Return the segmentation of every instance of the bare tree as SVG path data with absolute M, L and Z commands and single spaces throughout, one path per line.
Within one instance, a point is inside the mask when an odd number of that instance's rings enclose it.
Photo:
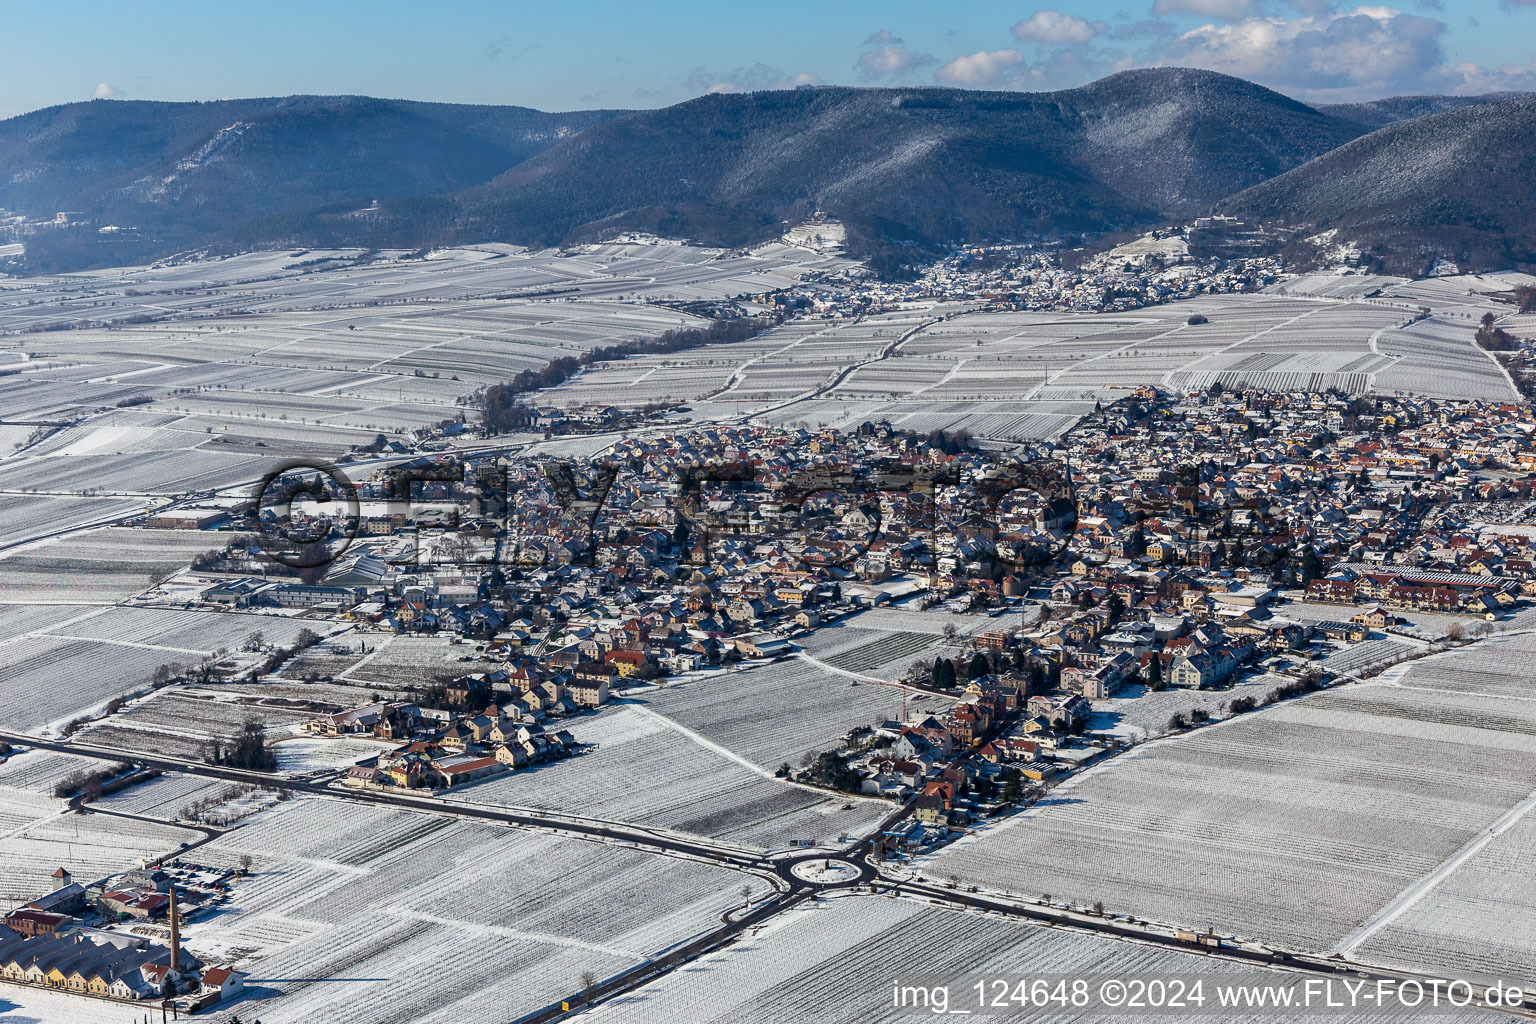
M 594 997 L 597 979 L 594 971 L 587 969 L 580 974 L 581 985 L 582 1001 L 585 1003 L 591 1003 Z

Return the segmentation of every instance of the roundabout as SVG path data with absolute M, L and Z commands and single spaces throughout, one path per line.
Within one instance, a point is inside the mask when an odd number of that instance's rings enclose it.
M 813 855 L 778 861 L 775 866 L 776 873 L 794 889 L 803 890 L 829 889 L 852 886 L 873 880 L 877 875 L 869 866 L 844 854 L 830 853 L 820 853 Z
M 810 858 L 794 862 L 789 869 L 793 877 L 810 884 L 820 886 L 833 886 L 854 884 L 861 880 L 864 873 L 856 864 L 843 860 L 828 858 Z

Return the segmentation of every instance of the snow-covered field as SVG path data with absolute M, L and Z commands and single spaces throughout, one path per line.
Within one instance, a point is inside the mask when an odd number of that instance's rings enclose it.
M 1458 852 L 1458 858 L 1421 890 L 1410 891 L 1391 908 L 1396 914 L 1362 940 L 1353 955 L 1369 962 L 1410 966 L 1423 970 L 1457 971 L 1536 982 L 1536 829 L 1536 800 L 1528 799 Z M 1445 720 L 1479 728 L 1527 732 L 1534 729 L 1529 717 L 1536 698 L 1536 680 L 1530 670 L 1536 634 L 1497 636 L 1463 649 L 1416 661 L 1396 681 L 1414 701 L 1413 709 L 1448 707 Z M 1489 775 L 1503 776 L 1510 770 L 1507 756 L 1488 760 Z
M 797 766 L 804 755 L 834 747 L 853 727 L 874 725 L 901 716 L 902 694 L 898 688 L 862 683 L 803 661 L 793 659 L 726 673 L 711 673 L 684 684 L 645 692 L 633 699 L 685 729 L 701 735 L 768 770 L 787 762 Z
M 965 428 L 977 436 L 1010 440 L 1057 437 L 1097 401 L 1113 401 L 1133 386 L 1150 383 L 1190 391 L 1219 381 L 1229 386 L 1285 390 L 1404 391 L 1448 397 L 1512 399 L 1516 393 L 1496 364 L 1473 345 L 1476 316 L 1492 305 L 1486 280 L 1455 278 L 1426 301 L 1445 312 L 1421 323 L 1407 324 L 1426 298 L 1400 282 L 1386 289 L 1390 297 L 1365 300 L 1358 289 L 1302 283 L 1292 295 L 1281 285 L 1270 294 L 1208 296 L 1121 313 L 1083 314 L 968 311 L 958 303 L 855 320 L 791 324 L 755 340 L 609 364 L 591 375 L 592 397 L 583 398 L 586 378 L 556 391 L 564 405 L 591 400 L 629 407 L 680 395 L 696 423 L 756 414 L 766 422 L 794 426 L 847 428 L 884 419 L 913 431 Z M 1208 319 L 1201 325 L 1186 323 L 1197 312 Z
M 43 751 L 29 751 L 15 755 L 0 768 L 0 905 L 9 910 L 50 890 L 56 885 L 51 873 L 63 865 L 84 885 L 111 874 L 138 867 L 141 856 L 155 857 L 175 850 L 182 844 L 202 837 L 193 830 L 94 814 L 69 813 L 65 800 L 53 797 L 54 786 L 71 774 L 104 768 L 102 761 Z
M 1263 939 L 1311 950 L 1328 950 L 1536 791 L 1536 704 L 1410 690 L 1382 685 L 1332 690 L 1132 750 L 1061 785 L 1035 808 L 964 840 L 924 864 L 926 874 L 1086 905 L 1102 900 L 1108 910 Z
M 120 497 L 90 497 L 43 493 L 0 495 L 0 543 L 19 543 L 39 538 L 59 529 L 61 524 L 91 523 L 143 510 L 146 506 L 143 500 Z M 31 559 L 13 557 L 0 563 L 20 574 Z M 50 583 L 47 579 L 33 580 L 30 588 L 46 589 Z M 47 555 L 69 556 L 66 549 L 48 550 Z
M 281 740 L 275 743 L 272 748 L 277 758 L 278 771 L 285 774 L 302 774 L 347 768 L 363 760 L 373 758 L 398 748 L 400 743 L 349 738 L 300 736 Z
M 404 1024 L 514 1018 L 580 990 L 584 970 L 608 977 L 718 925 L 720 913 L 743 904 L 742 886 L 759 899 L 770 887 L 752 876 L 687 860 L 665 859 L 616 845 L 592 843 L 408 811 L 308 798 L 282 804 L 195 853 L 200 864 L 235 864 L 244 855 L 253 859 L 253 876 L 236 884 L 230 909 L 184 930 L 190 949 L 231 958 L 249 973 L 247 1000 L 229 1011 L 272 1024 L 320 1021 L 342 1024 Z
M 472 652 L 473 648 L 466 645 L 452 645 L 447 637 L 399 635 L 368 636 L 369 652 L 336 674 L 338 678 L 359 685 L 378 685 L 384 687 L 405 687 L 425 684 L 434 676 L 441 673 L 461 674 L 485 670 L 484 664 L 460 662 L 460 658 Z
M 84 729 L 77 735 L 80 741 L 94 745 L 118 748 L 131 752 L 177 754 L 181 756 L 195 756 L 207 741 L 233 737 L 250 721 L 261 723 L 270 738 L 286 736 L 301 722 L 313 716 L 300 711 L 240 703 L 208 689 L 210 688 L 166 689 L 132 702 L 122 711 Z
M 805 657 L 836 671 L 878 681 L 895 682 L 907 676 L 918 663 L 930 663 L 938 656 L 955 656 L 955 648 L 944 645 L 942 634 L 925 629 L 918 631 L 892 630 L 838 624 L 816 630 L 813 634 L 798 641 Z M 914 700 L 935 700 L 920 693 Z
M 1425 645 L 1409 640 L 1385 636 L 1364 641 L 1329 654 L 1319 663 L 1325 671 L 1336 673 L 1368 674 L 1402 661 L 1422 651 Z
M 0 725 L 26 730 L 53 723 L 147 684 L 161 665 L 176 663 L 191 667 L 221 649 L 232 649 L 257 631 L 274 643 L 290 643 L 307 624 L 278 617 L 151 608 L 88 607 L 67 609 L 71 614 L 63 618 L 50 618 L 0 642 L 0 673 L 8 683 L 0 692 Z
M 1439 690 L 1457 693 L 1488 694 L 1528 700 L 1536 697 L 1536 675 L 1531 671 L 1532 659 L 1536 657 L 1536 634 L 1523 633 L 1490 637 L 1465 648 L 1421 659 L 1413 663 L 1402 679 L 1402 685 L 1412 688 Z
M 847 625 L 855 628 L 907 632 L 942 634 L 947 625 L 953 625 L 959 634 L 978 634 L 998 627 L 998 620 L 982 615 L 960 615 L 937 610 L 925 611 L 894 607 L 882 607 L 863 612 L 846 620 Z
M 1368 962 L 1442 972 L 1459 977 L 1468 975 L 1501 980 L 1536 981 L 1536 876 L 1536 814 L 1527 814 L 1501 834 L 1492 837 L 1444 879 L 1353 951 L 1354 958 Z
M 783 848 L 800 839 L 834 843 L 840 835 L 866 832 L 892 809 L 889 803 L 849 798 L 786 784 L 734 752 L 703 745 L 663 717 L 637 704 L 620 704 L 566 723 L 577 740 L 596 747 L 575 757 L 498 776 L 451 791 L 445 799 L 496 806 L 521 806 L 576 813 L 608 820 L 647 824 L 762 848 Z
M 979 978 L 1085 978 L 1096 986 L 1107 978 L 1202 976 L 1209 988 L 1220 981 L 1299 985 L 1298 975 L 1255 969 L 1166 949 L 901 900 L 856 895 L 810 903 L 780 916 L 758 932 L 632 993 L 611 1000 L 577 1017 L 593 1024 L 780 1024 L 792 1021 L 819 1024 L 892 1024 L 945 1017 L 926 1007 L 894 1006 L 893 985 L 949 984 L 951 1016 L 968 1009 L 976 1013 L 974 984 Z M 1047 1022 L 1122 1022 L 1137 1019 L 1125 1010 L 1107 1012 L 1053 1005 L 1037 1009 L 995 1009 L 978 1019 Z M 1208 1004 L 1196 1019 L 1221 1024 L 1274 1020 L 1275 1016 L 1227 1014 Z M 1384 1014 L 1336 1012 L 1329 1021 L 1390 1020 Z
M 82 493 L 100 488 L 119 497 L 94 500 L 102 512 L 132 508 L 121 494 L 166 494 L 257 479 L 277 456 L 331 457 L 372 440 L 375 431 L 395 433 L 459 416 L 459 397 L 562 355 L 577 355 L 594 347 L 650 337 L 700 321 L 650 300 L 711 298 L 788 287 L 809 273 L 848 266 L 840 259 L 777 243 L 745 255 L 678 245 L 613 243 L 555 254 L 502 246 L 447 250 L 419 260 L 400 252 L 256 253 L 172 268 L 114 268 L 66 278 L 40 278 L 0 295 L 0 330 L 17 340 L 33 327 L 50 327 L 48 351 L 19 361 L 0 392 L 0 416 L 17 421 L 74 421 L 37 444 L 8 432 L 0 456 L 0 489 Z M 30 496 L 5 499 L 19 507 L 7 526 L 22 537 L 49 520 L 48 506 Z M 31 351 L 32 343 L 12 340 L 0 350 Z
M 1133 743 L 1164 734 L 1170 730 L 1170 719 L 1177 713 L 1187 714 L 1200 708 L 1213 718 L 1224 717 L 1231 702 L 1245 696 L 1259 702 L 1273 688 L 1289 680 L 1260 673 L 1245 676 L 1228 688 L 1219 690 L 1196 690 L 1174 687 L 1155 692 L 1140 684 L 1125 687 L 1113 698 L 1092 701 L 1093 710 L 1088 720 L 1088 730 L 1095 732 L 1106 732 Z
M 231 822 L 249 809 L 275 802 L 277 794 L 269 790 L 255 790 L 242 784 L 177 774 L 167 774 L 127 788 L 102 798 L 93 805 L 102 809 L 140 815 L 169 821 L 186 820 L 195 812 L 199 812 L 199 820 L 210 817 Z
M 834 667 L 845 671 L 864 672 L 882 668 L 893 663 L 903 663 L 914 657 L 920 657 L 939 641 L 933 634 L 925 632 L 907 632 L 898 631 L 886 634 L 868 642 L 839 652 L 823 660 Z

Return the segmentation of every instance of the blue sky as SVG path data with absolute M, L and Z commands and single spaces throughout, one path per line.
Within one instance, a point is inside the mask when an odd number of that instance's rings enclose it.
M 668 2 L 406 3 L 389 0 L 267 0 L 260 4 L 77 2 L 17 5 L 7 12 L 0 76 L 0 117 L 94 96 L 168 100 L 311 93 L 348 93 L 449 101 L 519 104 L 547 109 L 661 106 L 711 92 L 803 84 L 939 84 L 974 88 L 1045 89 L 1075 86 L 1125 67 L 1171 64 L 1202 66 L 1246 77 L 1306 100 L 1325 102 L 1407 93 L 1536 89 L 1536 0 L 1416 0 L 1401 7 L 1334 5 L 1325 0 L 1115 0 L 1043 6 L 982 0 L 868 3 L 846 0 L 721 3 Z

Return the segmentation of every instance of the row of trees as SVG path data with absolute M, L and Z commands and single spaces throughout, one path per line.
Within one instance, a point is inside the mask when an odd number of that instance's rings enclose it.
M 523 370 L 507 382 L 487 387 L 483 399 L 483 424 L 492 433 L 528 426 L 531 411 L 519 401 L 523 395 L 556 386 L 571 378 L 585 366 L 597 362 L 621 360 L 635 354 L 664 354 L 707 345 L 745 341 L 779 323 L 779 318 L 740 317 L 712 321 L 708 327 L 670 330 L 653 339 L 627 341 L 590 350 L 579 357 L 565 356 L 552 360 L 539 370 Z
M 54 793 L 55 798 L 65 799 L 82 795 L 88 800 L 95 800 L 101 795 L 103 784 L 109 780 L 132 770 L 134 765 L 126 762 L 118 762 L 110 767 L 90 772 L 78 771 L 67 776 L 55 786 Z

